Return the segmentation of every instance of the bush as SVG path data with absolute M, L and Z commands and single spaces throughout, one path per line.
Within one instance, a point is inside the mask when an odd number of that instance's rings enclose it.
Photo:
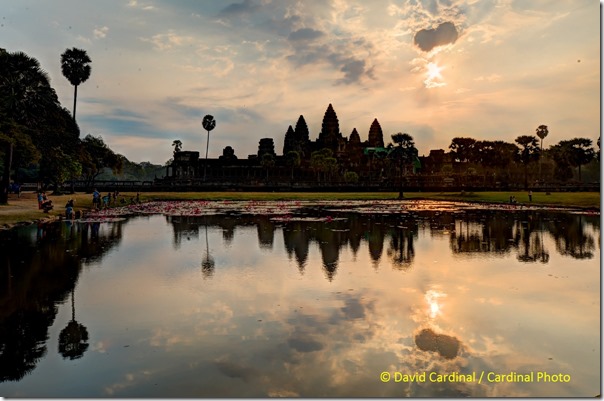
M 349 171 L 345 173 L 344 178 L 345 182 L 348 183 L 357 183 L 359 179 L 357 172 Z

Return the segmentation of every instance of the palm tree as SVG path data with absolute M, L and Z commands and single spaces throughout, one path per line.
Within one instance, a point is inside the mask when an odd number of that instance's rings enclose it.
M 65 50 L 65 51 L 61 56 L 61 67 L 63 75 L 65 76 L 74 87 L 74 95 L 73 118 L 75 121 L 76 113 L 77 89 L 79 85 L 87 80 L 90 76 L 91 72 L 91 68 L 89 64 L 91 61 L 85 50 L 79 49 L 75 48 Z
M 182 142 L 179 140 L 174 140 L 172 144 L 172 145 L 174 148 L 174 154 L 181 151 L 182 147 Z
M 270 169 L 275 166 L 275 160 L 272 154 L 268 153 L 265 153 L 262 157 L 262 158 L 260 163 L 262 167 L 266 169 L 266 181 L 268 181 L 269 173 Z
M 204 278 L 208 278 L 212 277 L 215 267 L 215 263 L 214 258 L 210 255 L 208 238 L 207 221 L 205 227 L 206 247 L 206 251 L 203 258 L 202 263 L 202 272 Z
M 541 145 L 540 147 L 541 151 L 541 155 L 543 152 L 543 141 L 546 136 L 547 138 L 548 132 L 549 134 L 548 127 L 545 125 L 540 125 L 536 130 L 536 134 L 541 140 Z M 541 158 L 540 156 L 539 171 L 539 177 L 541 180 L 541 171 L 542 167 Z
M 203 128 L 207 131 L 207 140 L 206 153 L 204 169 L 204 182 L 206 179 L 206 173 L 207 163 L 209 144 L 209 135 L 210 131 L 214 129 L 216 125 L 216 121 L 212 115 L 206 115 L 203 119 L 202 124 Z
M 523 164 L 524 168 L 524 185 L 525 189 L 528 189 L 528 164 L 533 161 L 539 159 L 540 155 L 540 148 L 538 147 L 537 138 L 533 136 L 525 135 L 516 138 L 515 141 L 518 145 L 518 149 L 516 154 L 516 158 L 519 162 Z
M 400 163 L 401 173 L 401 188 L 399 192 L 399 199 L 403 199 L 404 195 L 403 190 L 403 177 L 406 172 L 406 166 L 414 161 L 414 159 L 417 155 L 417 150 L 415 146 L 413 138 L 410 134 L 406 133 L 399 133 L 392 135 L 392 139 L 398 146 L 391 152 L 394 158 L 398 159 Z
M 291 167 L 291 180 L 293 184 L 294 176 L 294 169 L 300 166 L 301 162 L 301 160 L 300 153 L 296 151 L 289 151 L 286 155 L 286 161 L 287 165 Z
M 59 352 L 64 358 L 68 358 L 72 360 L 80 358 L 89 347 L 88 340 L 88 332 L 85 326 L 79 323 L 75 319 L 75 309 L 74 292 L 72 288 L 71 294 L 72 304 L 72 319 L 64 329 L 60 332 L 59 339 Z

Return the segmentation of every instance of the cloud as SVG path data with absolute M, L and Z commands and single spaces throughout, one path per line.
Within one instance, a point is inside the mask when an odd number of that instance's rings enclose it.
M 253 13 L 255 11 L 260 7 L 255 4 L 250 0 L 245 0 L 241 3 L 232 3 L 227 6 L 220 11 L 219 14 L 220 17 L 232 17 L 241 16 Z
M 93 30 L 93 34 L 96 39 L 100 39 L 105 38 L 109 29 L 107 26 L 102 26 L 104 27 L 96 28 Z
M 363 76 L 366 75 L 369 77 L 373 78 L 373 69 L 366 69 L 366 64 L 365 60 L 359 60 L 350 58 L 352 59 L 348 59 L 340 69 L 340 71 L 344 73 L 344 78 L 340 79 L 337 83 L 346 84 L 352 83 L 360 81 Z
M 374 67 L 369 64 L 370 56 L 372 52 L 372 44 L 352 38 L 339 39 L 337 45 L 330 43 L 318 43 L 307 40 L 298 40 L 290 41 L 292 53 L 286 58 L 297 67 L 309 66 L 314 67 L 322 62 L 330 65 L 343 73 L 343 77 L 337 80 L 335 84 L 349 84 L 358 83 L 365 77 L 373 79 Z M 318 35 L 309 32 L 301 36 L 321 38 L 324 35 Z
M 142 41 L 152 43 L 155 49 L 162 51 L 171 49 L 175 47 L 179 47 L 184 45 L 193 43 L 194 39 L 190 36 L 179 35 L 171 30 L 166 33 L 160 34 L 155 35 L 150 38 L 141 38 Z
M 498 74 L 493 73 L 493 74 L 486 76 L 480 76 L 474 79 L 476 81 L 498 82 L 502 79 L 502 76 Z
M 288 37 L 289 41 L 306 40 L 313 40 L 324 36 L 323 32 L 314 29 L 308 28 L 304 28 L 291 32 Z
M 458 37 L 458 33 L 455 25 L 451 22 L 443 22 L 435 29 L 423 29 L 415 33 L 414 42 L 423 52 L 428 52 L 436 47 L 455 43 Z

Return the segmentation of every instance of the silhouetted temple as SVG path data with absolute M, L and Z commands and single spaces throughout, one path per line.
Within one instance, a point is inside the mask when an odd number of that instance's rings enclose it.
M 368 131 L 368 140 L 362 142 L 358 132 L 355 127 L 348 138 L 342 135 L 338 118 L 333 105 L 329 104 L 325 112 L 320 131 L 316 140 L 311 142 L 308 126 L 302 114 L 293 128 L 290 124 L 284 135 L 282 154 L 277 155 L 273 138 L 260 138 L 257 153 L 241 159 L 236 156 L 233 147 L 227 146 L 223 151 L 223 155 L 216 159 L 200 159 L 198 151 L 179 151 L 174 153 L 173 162 L 167 167 L 166 182 L 199 184 L 217 182 L 222 183 L 245 183 L 262 185 L 268 183 L 280 185 L 306 182 L 307 184 L 382 182 L 387 179 L 395 180 L 394 172 L 403 170 L 401 164 L 387 158 L 393 150 L 392 143 L 385 149 L 382 129 L 377 119 L 373 120 Z M 415 171 L 412 167 L 419 167 L 419 159 L 413 166 L 403 171 Z M 402 177 L 402 173 L 398 173 L 398 178 Z

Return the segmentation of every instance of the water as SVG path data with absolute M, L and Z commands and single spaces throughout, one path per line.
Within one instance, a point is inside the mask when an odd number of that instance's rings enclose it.
M 31 226 L 4 235 L 0 251 L 0 395 L 7 397 L 250 397 L 283 396 L 330 397 L 423 396 L 594 396 L 600 393 L 600 216 L 542 211 L 435 210 L 420 207 L 403 214 L 379 214 L 375 209 L 358 213 L 326 208 L 285 216 L 231 213 L 196 217 L 149 215 L 98 223 L 63 223 L 39 227 Z

